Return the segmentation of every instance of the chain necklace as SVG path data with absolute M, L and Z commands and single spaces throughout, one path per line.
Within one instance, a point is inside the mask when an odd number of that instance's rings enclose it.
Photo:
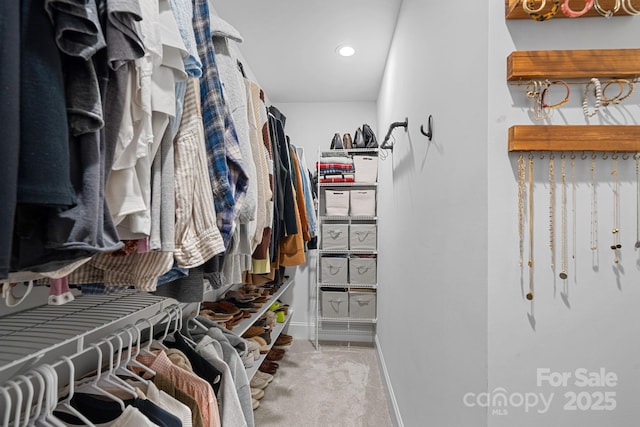
M 572 193 L 571 197 L 572 199 L 572 259 L 575 260 L 576 242 L 576 193 L 575 170 L 575 161 L 576 157 L 574 152 L 571 155 L 571 171 Z
M 640 154 L 635 152 L 634 156 L 636 167 L 636 179 L 637 201 L 637 231 L 635 247 L 640 249 Z
M 523 267 L 524 243 L 524 205 L 525 183 L 525 164 L 524 155 L 520 154 L 517 165 L 518 171 L 518 220 L 519 242 L 519 265 Z
M 529 258 L 528 262 L 529 272 L 529 291 L 526 296 L 527 300 L 532 300 L 534 296 L 533 289 L 534 291 L 533 276 L 533 155 L 529 154 L 528 169 L 529 177 L 528 181 L 529 187 L 528 201 L 529 213 L 528 217 L 529 221 Z
M 562 152 L 561 159 L 561 203 L 562 231 L 561 265 L 561 272 L 559 273 L 559 277 L 564 280 L 568 278 L 567 269 L 567 214 L 566 191 L 566 175 L 565 154 Z
M 555 185 L 554 162 L 554 155 L 550 153 L 549 160 L 549 244 L 551 260 L 550 266 L 553 270 L 555 267 L 555 227 L 554 220 L 555 212 L 554 214 L 555 206 Z
M 595 167 L 596 153 L 594 152 L 591 157 L 591 251 L 597 251 L 598 247 L 598 224 L 597 201 L 596 185 L 595 174 Z
M 614 223 L 612 231 L 613 237 L 613 243 L 611 248 L 614 252 L 614 264 L 619 264 L 619 251 L 622 246 L 619 240 L 620 228 L 619 230 L 620 222 L 620 214 L 619 209 L 620 209 L 619 186 L 618 163 L 618 155 L 617 154 L 612 155 L 613 163 L 613 169 L 612 174 L 614 178 L 613 195 L 613 215 Z

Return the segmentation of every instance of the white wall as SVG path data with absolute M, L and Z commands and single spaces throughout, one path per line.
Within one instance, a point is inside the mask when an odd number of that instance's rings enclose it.
M 372 102 L 355 102 L 351 103 L 276 103 L 276 107 L 287 117 L 285 131 L 293 144 L 304 149 L 307 165 L 313 172 L 319 148 L 328 149 L 335 132 L 342 134 L 349 132 L 353 138 L 356 128 L 367 122 L 374 130 L 377 124 L 376 117 L 376 104 Z M 299 337 L 313 337 L 314 330 L 311 326 L 315 321 L 315 299 L 316 265 L 317 251 L 309 251 L 307 255 L 307 265 L 298 266 L 295 274 L 296 282 L 292 297 L 293 297 L 292 307 L 295 312 L 289 331 L 293 335 Z
M 395 35 L 378 101 L 379 134 L 383 136 L 391 122 L 409 119 L 409 131 L 395 130 L 395 149 L 381 168 L 379 215 L 379 341 L 404 424 L 408 426 L 486 426 L 486 411 L 481 408 L 465 408 L 461 399 L 466 391 L 485 390 L 487 382 L 487 168 L 487 20 L 486 2 L 465 2 L 463 9 L 458 2 L 427 2 L 419 0 L 403 0 Z M 418 131 L 430 113 L 434 117 L 434 137 L 431 143 Z
M 555 393 L 546 415 L 509 405 L 506 415 L 489 414 L 489 426 L 610 426 L 623 427 L 636 425 L 640 409 L 636 401 L 640 393 L 640 345 L 637 335 L 640 313 L 636 304 L 640 295 L 638 250 L 633 247 L 636 240 L 636 215 L 635 164 L 634 160 L 620 161 L 621 197 L 621 263 L 616 269 L 610 247 L 612 240 L 612 160 L 597 160 L 599 249 L 595 255 L 590 249 L 590 161 L 576 160 L 576 239 L 575 262 L 572 258 L 571 191 L 569 183 L 569 278 L 566 285 L 558 278 L 561 246 L 560 157 L 555 158 L 556 181 L 556 270 L 550 268 L 548 156 L 543 160 L 535 157 L 534 226 L 535 303 L 531 304 L 523 297 L 528 287 L 528 268 L 518 266 L 517 154 L 507 154 L 507 130 L 512 125 L 533 123 L 528 114 L 530 105 L 521 86 L 508 85 L 506 81 L 506 57 L 515 50 L 582 49 L 638 47 L 640 18 L 622 17 L 607 20 L 602 18 L 555 19 L 542 23 L 531 21 L 505 21 L 503 2 L 491 2 L 489 25 L 488 127 L 489 217 L 489 308 L 488 312 L 489 350 L 489 392 L 501 387 L 510 395 L 514 393 Z M 569 398 L 564 394 L 587 392 L 593 398 L 606 391 L 615 393 L 615 411 L 579 410 L 564 410 Z M 601 115 L 589 121 L 593 124 L 637 124 L 640 97 L 636 93 L 619 107 L 608 107 L 610 116 Z M 572 85 L 569 104 L 556 111 L 550 124 L 586 124 L 581 108 L 583 85 Z M 594 372 L 603 368 L 618 375 L 617 387 L 581 388 L 575 385 L 575 371 L 581 367 Z M 536 381 L 538 367 L 573 374 L 565 387 L 538 387 Z M 570 160 L 566 159 L 567 179 L 570 180 Z

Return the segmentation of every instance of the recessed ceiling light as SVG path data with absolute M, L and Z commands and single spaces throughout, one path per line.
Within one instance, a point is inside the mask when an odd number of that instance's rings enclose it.
M 345 57 L 349 57 L 354 55 L 355 54 L 355 50 L 352 46 L 346 45 L 341 45 L 337 47 L 336 52 L 340 55 Z

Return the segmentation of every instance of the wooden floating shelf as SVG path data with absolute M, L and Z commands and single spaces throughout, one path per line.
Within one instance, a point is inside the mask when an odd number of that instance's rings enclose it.
M 505 13 L 506 19 L 531 19 L 529 15 L 524 10 L 522 6 L 522 0 L 505 0 Z M 603 10 L 612 10 L 616 0 L 599 0 L 599 3 Z M 592 7 L 583 17 L 597 17 L 604 18 Z M 547 0 L 547 6 L 539 13 L 543 14 L 548 12 L 552 9 L 553 3 L 551 0 Z M 575 2 L 571 2 L 573 10 L 581 10 L 585 3 Z M 629 16 L 621 6 L 620 9 L 612 17 L 625 16 Z M 552 19 L 561 18 L 571 18 L 563 14 L 561 8 Z M 636 0 L 634 0 L 633 7 L 640 10 L 640 3 Z M 536 6 L 541 3 L 536 2 Z
M 632 125 L 516 125 L 509 128 L 508 152 L 525 151 L 585 151 L 608 152 L 640 152 L 640 126 Z
M 613 78 L 630 79 L 640 76 L 640 49 L 604 49 L 600 50 L 556 50 L 534 51 L 514 51 L 507 57 L 507 80 L 512 81 L 521 80 L 544 79 L 599 78 Z

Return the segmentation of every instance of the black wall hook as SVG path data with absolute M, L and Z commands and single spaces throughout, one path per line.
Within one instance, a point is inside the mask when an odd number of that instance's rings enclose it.
M 433 121 L 432 115 L 429 115 L 428 120 L 428 124 L 426 133 L 423 125 L 420 126 L 420 131 L 423 135 L 427 137 L 429 141 L 431 141 L 433 136 L 433 125 L 432 121 Z

